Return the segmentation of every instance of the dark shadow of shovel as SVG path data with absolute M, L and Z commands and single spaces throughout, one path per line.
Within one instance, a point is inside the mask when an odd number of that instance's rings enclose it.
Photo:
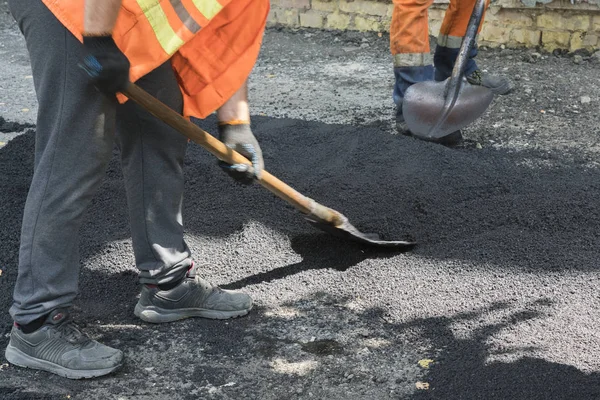
M 493 98 L 493 94 L 488 88 L 469 84 L 463 75 L 469 55 L 474 43 L 476 34 L 484 12 L 486 0 L 478 0 L 473 10 L 451 77 L 442 82 L 428 81 L 416 83 L 407 89 L 402 105 L 404 118 L 412 135 L 427 140 L 436 140 L 465 127 L 481 116 L 489 106 Z

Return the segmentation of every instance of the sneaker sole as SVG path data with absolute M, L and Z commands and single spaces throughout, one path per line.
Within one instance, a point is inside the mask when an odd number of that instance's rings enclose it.
M 98 377 L 106 375 L 118 369 L 122 366 L 122 363 L 110 368 L 91 370 L 73 370 L 45 360 L 35 358 L 26 354 L 9 344 L 5 352 L 5 358 L 12 364 L 20 367 L 46 371 L 69 379 L 86 379 Z
M 166 323 L 189 318 L 198 317 L 210 319 L 227 319 L 239 317 L 247 315 L 251 308 L 233 311 L 222 311 L 196 308 L 192 308 L 173 310 L 167 310 L 152 306 L 148 307 L 145 307 L 137 303 L 134 310 L 134 315 L 146 322 L 153 323 Z

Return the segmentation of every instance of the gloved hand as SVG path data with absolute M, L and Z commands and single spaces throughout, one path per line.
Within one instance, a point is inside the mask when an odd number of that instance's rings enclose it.
M 87 73 L 91 80 L 98 90 L 108 95 L 113 95 L 117 92 L 124 90 L 128 84 L 130 64 L 126 57 L 117 46 L 111 35 L 101 36 L 83 36 L 83 43 L 86 54 L 79 66 Z
M 262 152 L 257 140 L 251 130 L 249 123 L 239 124 L 226 124 L 219 124 L 219 133 L 220 139 L 224 144 L 248 158 L 252 163 L 252 168 L 245 164 L 235 164 L 233 165 L 220 161 L 219 164 L 232 178 L 244 184 L 251 184 L 256 176 L 258 179 L 264 167 Z

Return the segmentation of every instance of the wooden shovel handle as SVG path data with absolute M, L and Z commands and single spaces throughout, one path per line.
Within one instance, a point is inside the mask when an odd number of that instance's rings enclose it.
M 179 132 L 204 148 L 221 160 L 231 164 L 243 164 L 252 165 L 249 160 L 237 152 L 228 147 L 219 140 L 161 102 L 133 83 L 129 83 L 123 94 L 141 106 L 156 117 L 172 127 Z M 336 226 L 343 223 L 343 216 L 336 211 L 322 205 L 303 195 L 268 172 L 263 169 L 260 179 L 256 179 L 261 185 L 277 196 L 290 204 L 303 213 L 317 218 L 322 221 Z

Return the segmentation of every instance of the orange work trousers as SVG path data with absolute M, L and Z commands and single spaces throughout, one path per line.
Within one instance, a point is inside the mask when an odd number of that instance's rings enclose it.
M 390 45 L 395 67 L 401 67 L 424 66 L 432 64 L 432 57 L 430 53 L 428 8 L 433 4 L 433 0 L 393 0 L 394 6 L 390 31 Z M 450 0 L 438 37 L 438 46 L 456 49 L 460 48 L 461 43 L 466 31 L 469 20 L 477 0 Z M 483 18 L 479 30 L 480 32 Z

